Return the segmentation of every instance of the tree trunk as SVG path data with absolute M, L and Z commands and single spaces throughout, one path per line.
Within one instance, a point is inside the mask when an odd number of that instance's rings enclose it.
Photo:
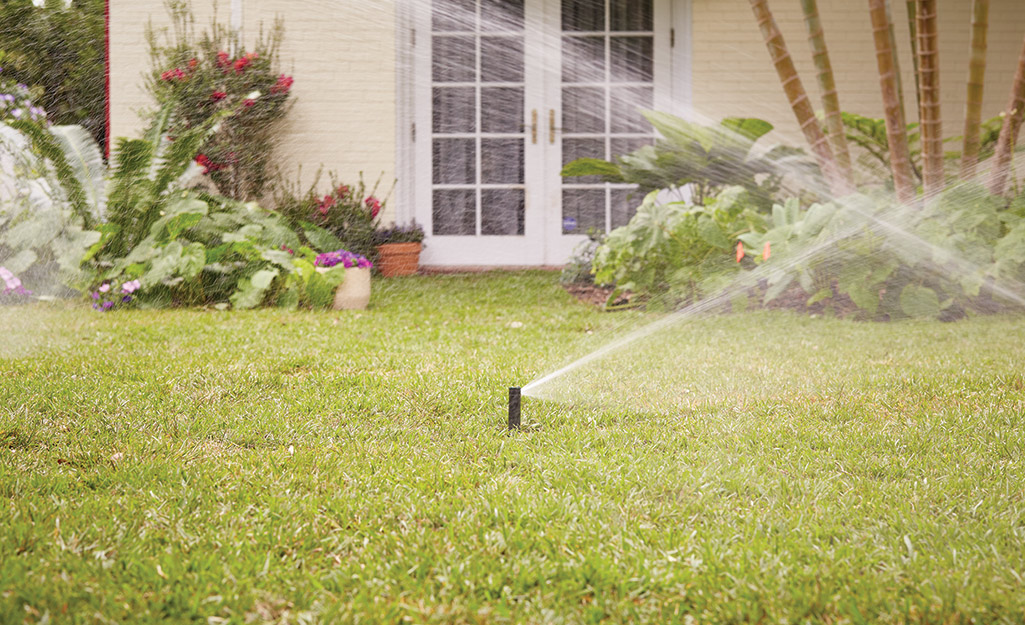
M 945 184 L 942 126 L 937 21 L 937 0 L 917 0 L 918 55 L 919 59 L 920 121 L 923 165 L 923 184 L 926 197 L 931 197 L 941 192 Z
M 919 86 L 919 67 L 917 33 L 917 15 L 916 0 L 907 0 L 906 2 L 911 50 L 913 64 L 915 91 L 916 97 L 915 110 L 919 112 L 921 104 L 921 94 Z
M 813 55 L 825 113 L 825 125 L 829 143 L 840 173 L 847 184 L 853 186 L 853 176 L 850 153 L 842 120 L 838 94 L 822 26 L 817 7 L 817 0 L 801 0 Z
M 901 203 L 909 204 L 915 200 L 915 187 L 912 179 L 907 134 L 902 114 L 895 67 L 896 51 L 892 44 L 886 0 L 868 0 L 873 31 L 884 111 L 891 167 L 896 195 Z
M 1004 120 L 999 137 L 994 158 L 995 165 L 991 173 L 990 192 L 996 195 L 1002 194 L 1005 189 L 1012 157 L 1017 140 L 1025 109 L 1025 41 L 1020 57 L 1007 109 L 1003 112 Z
M 835 159 L 824 134 L 786 46 L 784 39 L 773 17 L 767 0 L 750 0 L 750 4 L 791 107 L 807 142 L 834 195 L 845 195 L 852 190 L 840 174 Z
M 972 15 L 972 27 L 963 138 L 962 157 L 960 175 L 963 180 L 975 177 L 980 148 L 980 131 L 986 64 L 989 0 L 974 0 Z

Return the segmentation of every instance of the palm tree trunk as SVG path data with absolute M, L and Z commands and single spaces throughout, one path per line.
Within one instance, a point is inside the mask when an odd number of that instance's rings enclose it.
M 1023 47 L 1020 58 L 1007 108 L 1004 112 L 1004 120 L 999 137 L 994 158 L 995 165 L 991 175 L 990 192 L 996 195 L 1002 194 L 1005 189 L 1012 157 L 1025 111 L 1025 41 Z
M 906 2 L 911 49 L 913 65 L 916 100 L 916 111 L 920 111 L 921 101 L 921 94 L 919 86 L 919 70 L 918 47 L 917 38 L 918 34 L 917 23 L 917 13 L 916 0 L 907 0 Z
M 980 131 L 986 64 L 989 0 L 974 0 L 972 15 L 972 33 L 971 38 L 963 139 L 962 156 L 960 175 L 963 180 L 975 177 L 980 147 Z
M 892 43 L 886 0 L 868 0 L 873 31 L 884 111 L 891 167 L 896 195 L 901 203 L 909 204 L 915 200 L 915 188 L 912 178 L 908 142 L 897 85 L 897 79 L 895 66 L 896 52 Z
M 839 99 L 824 33 L 817 7 L 817 0 L 801 0 L 809 35 L 809 39 L 817 72 L 818 81 L 822 94 L 823 107 L 825 112 L 825 125 L 829 143 L 839 169 L 847 184 L 853 186 L 853 177 L 850 153 L 842 120 Z
M 833 194 L 838 195 L 845 195 L 852 190 L 840 174 L 831 149 L 800 79 L 783 37 L 773 17 L 767 0 L 750 0 L 751 6 L 788 100 L 800 127 Z
M 938 194 L 945 186 L 942 126 L 937 21 L 937 0 L 917 0 L 918 53 L 919 59 L 919 81 L 921 98 L 920 109 L 920 121 L 922 148 L 924 193 L 928 197 Z

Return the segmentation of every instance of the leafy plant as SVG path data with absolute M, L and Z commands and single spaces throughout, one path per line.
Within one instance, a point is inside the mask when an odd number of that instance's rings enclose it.
M 414 221 L 407 225 L 393 225 L 387 228 L 380 228 L 375 231 L 375 244 L 380 245 L 391 243 L 421 243 L 425 237 L 425 232 L 420 225 Z
M 188 3 L 175 0 L 166 4 L 172 19 L 172 29 L 164 32 L 163 44 L 159 33 L 150 27 L 148 34 L 154 67 L 147 85 L 159 104 L 170 108 L 173 124 L 170 131 L 176 136 L 204 123 L 213 116 L 220 116 L 221 123 L 213 134 L 206 139 L 194 155 L 221 194 L 240 201 L 260 198 L 271 176 L 269 172 L 277 123 L 290 109 L 293 78 L 280 71 L 279 49 L 283 34 L 283 24 L 279 19 L 265 37 L 262 30 L 253 50 L 246 52 L 237 32 L 217 22 L 211 24 L 210 29 L 197 36 L 193 17 Z
M 715 125 L 704 126 L 666 113 L 648 111 L 643 114 L 662 136 L 654 145 L 646 146 L 632 153 L 618 157 L 615 163 L 593 158 L 583 158 L 572 161 L 563 168 L 562 175 L 568 177 L 597 175 L 608 182 L 637 184 L 644 194 L 660 189 L 677 190 L 688 186 L 694 203 L 700 205 L 727 186 L 742 186 L 748 191 L 750 202 L 767 207 L 773 193 L 777 191 L 782 174 L 781 165 L 786 161 L 792 166 L 803 163 L 801 150 L 779 145 L 761 155 L 755 148 L 758 141 L 774 128 L 769 122 L 752 118 L 728 118 Z

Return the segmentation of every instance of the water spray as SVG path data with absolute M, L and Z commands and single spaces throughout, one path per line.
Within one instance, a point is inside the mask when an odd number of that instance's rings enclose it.
M 521 389 L 518 387 L 509 387 L 508 419 L 508 427 L 510 431 L 520 428 Z

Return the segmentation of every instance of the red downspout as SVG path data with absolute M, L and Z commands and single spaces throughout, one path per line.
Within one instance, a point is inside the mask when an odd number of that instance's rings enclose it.
M 110 0 L 105 0 L 105 8 L 104 12 L 105 26 L 105 148 L 104 150 L 105 156 L 109 161 L 111 142 L 111 66 L 110 43 Z

